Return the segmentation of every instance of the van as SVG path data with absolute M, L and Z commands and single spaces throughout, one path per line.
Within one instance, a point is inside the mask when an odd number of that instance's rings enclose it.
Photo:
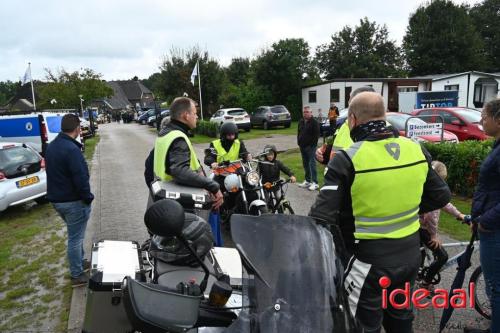
M 36 113 L 14 113 L 0 116 L 0 142 L 15 142 L 24 143 L 30 146 L 43 156 L 45 152 L 47 145 L 58 135 L 61 130 L 61 120 L 65 113 L 44 112 Z

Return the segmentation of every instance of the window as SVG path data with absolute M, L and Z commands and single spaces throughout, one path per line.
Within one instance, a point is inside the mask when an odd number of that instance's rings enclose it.
M 348 108 L 349 98 L 350 95 L 352 90 L 352 87 L 345 87 L 344 95 L 345 97 L 345 104 L 344 108 Z
M 317 99 L 317 92 L 315 91 L 309 91 L 309 97 L 308 102 L 311 103 L 316 103 Z
M 442 111 L 441 112 L 440 110 L 439 115 L 443 117 L 445 125 L 446 124 L 452 124 L 453 121 L 457 121 L 461 122 L 459 118 L 448 112 Z
M 340 92 L 340 90 L 338 89 L 331 89 L 330 92 L 330 102 L 339 102 L 340 100 L 340 96 L 339 98 Z
M 453 85 L 446 85 L 444 86 L 444 90 L 453 91 L 458 91 L 459 89 L 459 85 L 457 84 Z
M 398 92 L 416 92 L 418 91 L 418 87 L 410 86 L 401 86 L 399 87 L 398 88 Z

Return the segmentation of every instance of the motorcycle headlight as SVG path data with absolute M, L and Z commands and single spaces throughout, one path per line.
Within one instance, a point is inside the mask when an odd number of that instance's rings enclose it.
M 259 176 L 257 172 L 253 171 L 250 171 L 246 176 L 246 180 L 249 185 L 254 186 L 258 185 L 260 177 Z

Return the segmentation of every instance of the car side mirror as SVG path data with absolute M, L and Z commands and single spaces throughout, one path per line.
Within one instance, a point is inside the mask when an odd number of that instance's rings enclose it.
M 454 120 L 450 122 L 452 123 L 450 124 L 458 126 L 463 126 L 463 124 L 458 120 Z

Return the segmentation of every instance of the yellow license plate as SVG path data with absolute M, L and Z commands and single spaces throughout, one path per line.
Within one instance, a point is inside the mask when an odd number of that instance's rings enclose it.
M 19 182 L 16 182 L 17 187 L 19 188 L 31 185 L 39 182 L 39 178 L 37 176 L 33 176 L 35 177 L 32 177 L 18 181 Z

